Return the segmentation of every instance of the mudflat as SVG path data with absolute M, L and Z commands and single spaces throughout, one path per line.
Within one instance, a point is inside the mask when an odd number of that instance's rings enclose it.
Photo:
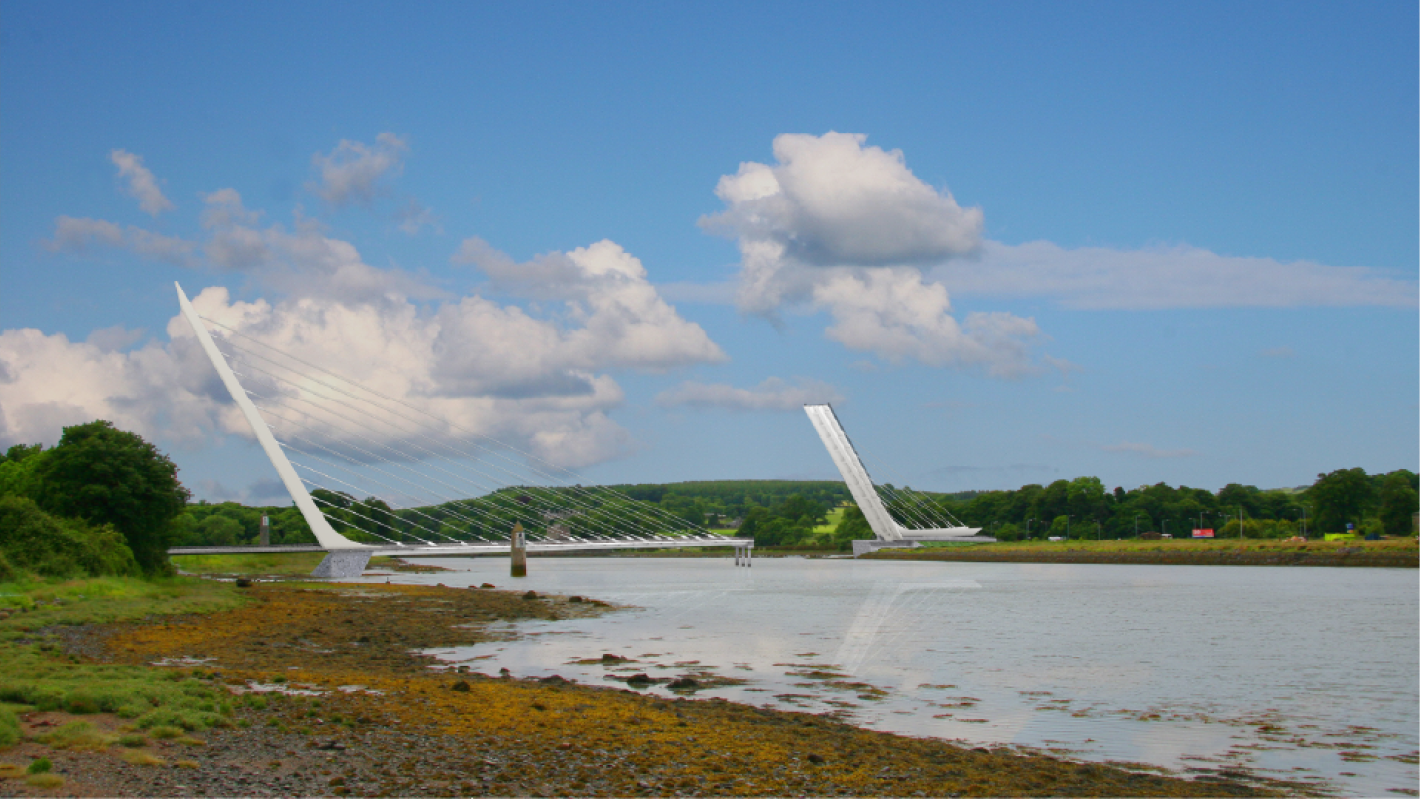
M 653 697 L 617 687 L 579 685 L 557 678 L 522 680 L 499 674 L 491 660 L 484 673 L 439 670 L 416 650 L 474 643 L 500 635 L 497 622 L 615 612 L 600 602 L 511 591 L 394 585 L 324 586 L 294 583 L 259 583 L 244 590 L 249 601 L 236 610 L 67 629 L 58 656 L 178 671 L 232 697 L 225 722 L 211 729 L 123 737 L 123 721 L 105 714 L 26 713 L 26 742 L 0 753 L 14 778 L 0 783 L 8 795 L 51 795 L 56 790 L 28 784 L 13 773 L 31 758 L 44 753 L 64 780 L 63 794 L 85 796 L 378 795 L 751 795 L 1230 796 L 1271 795 L 1281 788 L 1215 774 L 1192 781 L 1120 767 L 1077 763 L 1006 749 L 965 748 L 943 741 L 871 731 L 812 715 L 766 710 L 719 700 Z M 36 739 L 78 717 L 94 726 L 91 745 L 48 749 Z

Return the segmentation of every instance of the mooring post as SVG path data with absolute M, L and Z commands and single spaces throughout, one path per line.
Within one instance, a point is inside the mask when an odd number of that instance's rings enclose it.
M 511 566 L 510 573 L 512 577 L 525 577 L 527 572 L 526 547 L 525 534 L 521 523 L 515 523 L 511 538 Z

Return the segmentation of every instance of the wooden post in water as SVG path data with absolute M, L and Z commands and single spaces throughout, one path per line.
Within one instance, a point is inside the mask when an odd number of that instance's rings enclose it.
M 521 523 L 515 523 L 511 537 L 511 566 L 510 573 L 512 577 L 525 577 L 527 573 L 527 560 L 525 534 Z

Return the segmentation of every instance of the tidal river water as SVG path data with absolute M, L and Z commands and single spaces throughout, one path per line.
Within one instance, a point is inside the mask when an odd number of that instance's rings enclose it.
M 581 595 L 633 608 L 591 619 L 518 624 L 503 641 L 435 652 L 444 660 L 494 675 L 503 667 L 516 676 L 560 675 L 580 682 L 611 685 L 637 671 L 656 677 L 731 678 L 695 694 L 784 709 L 831 714 L 862 727 L 911 735 L 1034 748 L 1074 759 L 1149 764 L 1184 774 L 1229 770 L 1309 784 L 1317 791 L 1366 796 L 1416 795 L 1420 656 L 1417 570 L 1345 568 L 991 564 L 820 559 L 756 559 L 752 568 L 735 568 L 728 559 L 533 558 L 526 578 L 510 579 L 506 558 L 415 560 L 455 571 L 391 575 L 393 581 L 467 586 L 490 582 L 501 588 Z M 631 659 L 626 662 L 599 663 L 603 653 Z M 667 694 L 661 683 L 643 690 Z

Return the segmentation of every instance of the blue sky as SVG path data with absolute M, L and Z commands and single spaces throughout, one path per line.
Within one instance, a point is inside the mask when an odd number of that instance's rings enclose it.
M 199 497 L 270 500 L 270 471 L 192 361 L 171 286 L 179 282 L 215 315 L 571 467 L 593 482 L 834 476 L 799 404 L 829 398 L 880 476 L 932 489 L 1006 488 L 1093 473 L 1109 484 L 1300 485 L 1333 468 L 1417 469 L 1417 217 L 1417 13 L 1414 4 L 712 4 L 256 4 L 236 6 L 7 2 L 0 28 L 0 443 L 56 441 L 61 427 L 102 415 L 161 443 Z

